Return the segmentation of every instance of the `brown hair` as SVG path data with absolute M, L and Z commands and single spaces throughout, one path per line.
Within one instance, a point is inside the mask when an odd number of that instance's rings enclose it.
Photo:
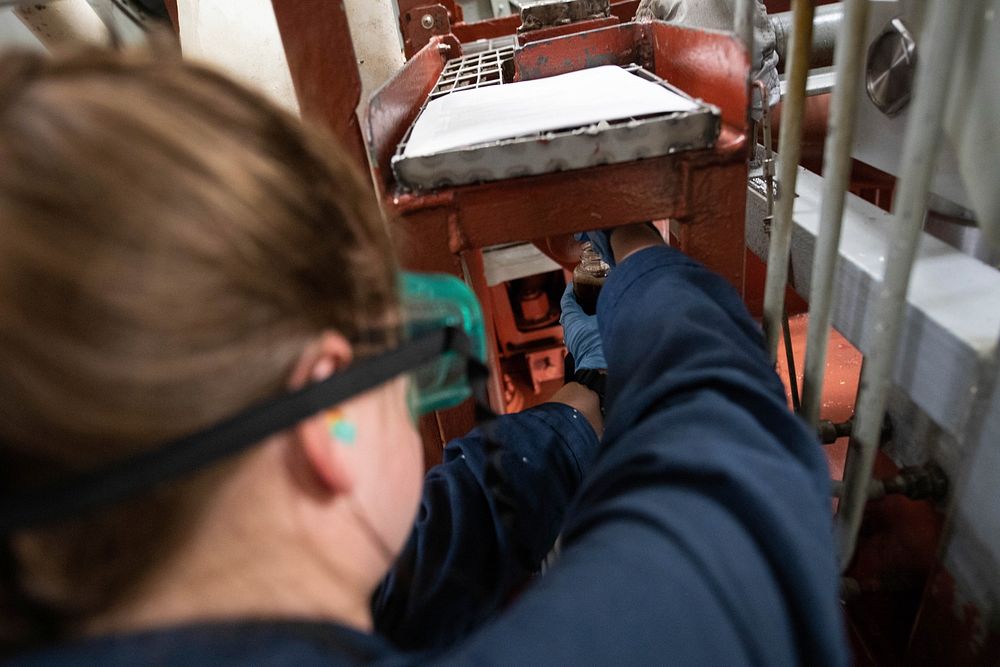
M 396 280 L 390 244 L 369 187 L 333 142 L 217 72 L 170 57 L 91 51 L 53 59 L 25 52 L 0 56 L 0 366 L 0 493 L 5 494 L 86 470 L 209 425 L 281 390 L 302 348 L 322 330 L 335 329 L 356 343 L 396 313 Z M 0 626 L 13 627 L 15 593 L 67 626 L 124 598 L 154 562 L 176 548 L 223 467 L 92 516 L 15 536 L 11 543 L 18 577 L 0 593 Z

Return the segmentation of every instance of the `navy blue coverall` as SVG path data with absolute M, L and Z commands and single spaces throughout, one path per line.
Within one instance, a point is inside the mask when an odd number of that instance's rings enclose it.
M 601 443 L 583 416 L 565 405 L 549 404 L 495 421 L 488 435 L 501 445 L 502 466 L 490 467 L 482 430 L 447 445 L 444 463 L 429 472 L 416 528 L 400 559 L 373 599 L 378 638 L 330 624 L 256 621 L 194 626 L 102 639 L 51 649 L 24 659 L 24 664 L 316 665 L 347 664 L 646 665 L 845 665 L 848 661 L 837 599 L 838 578 L 833 545 L 828 471 L 816 439 L 787 408 L 784 391 L 765 354 L 759 329 L 734 291 L 722 279 L 676 251 L 665 247 L 643 250 L 616 267 L 600 297 L 598 315 L 608 368 L 606 432 Z M 560 534 L 558 555 L 547 573 L 513 595 L 539 566 Z

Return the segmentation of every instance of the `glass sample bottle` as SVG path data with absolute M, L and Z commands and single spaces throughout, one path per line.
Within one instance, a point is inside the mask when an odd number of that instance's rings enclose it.
M 580 263 L 573 272 L 574 292 L 578 302 L 585 313 L 589 315 L 596 315 L 597 302 L 600 291 L 610 272 L 611 268 L 589 242 L 584 244 Z

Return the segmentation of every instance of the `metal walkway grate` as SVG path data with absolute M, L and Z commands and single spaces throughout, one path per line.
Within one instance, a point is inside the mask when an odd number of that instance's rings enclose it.
M 482 52 L 454 59 L 448 62 L 429 98 L 431 100 L 456 92 L 490 86 L 503 84 L 503 67 L 506 62 L 512 62 L 514 57 L 514 47 L 510 46 Z

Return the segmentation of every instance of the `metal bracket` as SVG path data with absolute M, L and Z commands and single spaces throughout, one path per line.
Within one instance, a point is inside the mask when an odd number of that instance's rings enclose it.
M 408 11 L 400 17 L 401 28 L 404 40 L 404 48 L 407 58 L 411 58 L 430 41 L 432 37 L 439 35 L 447 35 L 451 33 L 451 19 L 448 9 L 443 5 L 437 4 L 416 7 Z
M 772 148 L 772 125 L 769 107 L 767 103 L 768 98 L 768 89 L 762 80 L 755 80 L 752 85 L 758 90 L 762 102 L 763 112 L 759 126 L 762 132 L 762 139 L 764 154 L 761 163 L 762 177 L 764 181 L 767 206 L 763 224 L 764 233 L 770 238 L 774 217 L 774 202 L 778 197 L 775 166 L 776 162 Z M 756 130 L 753 137 L 754 151 L 756 151 Z

